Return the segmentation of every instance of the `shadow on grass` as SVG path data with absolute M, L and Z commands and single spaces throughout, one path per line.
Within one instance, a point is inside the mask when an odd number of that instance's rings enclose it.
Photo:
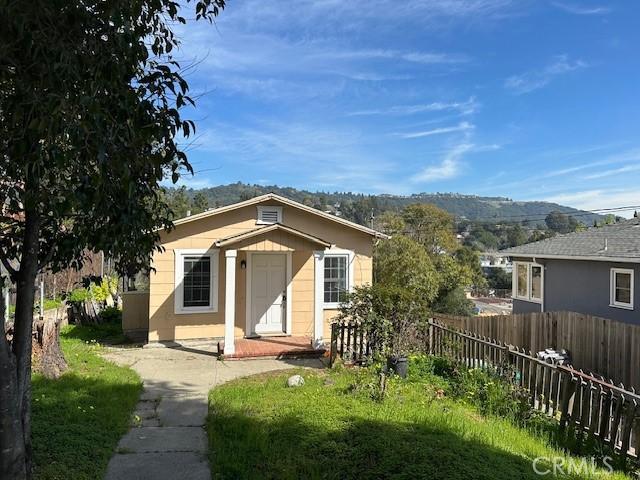
M 61 338 L 76 339 L 86 342 L 94 341 L 102 344 L 115 345 L 128 344 L 132 342 L 123 334 L 121 323 L 110 322 L 93 325 L 70 325 L 64 328 L 61 333 Z
M 210 459 L 214 478 L 219 479 L 393 479 L 539 479 L 532 466 L 532 461 L 476 441 L 463 438 L 443 428 L 406 423 L 383 422 L 354 418 L 338 430 L 327 430 L 296 417 L 287 417 L 273 421 L 267 421 L 242 413 L 219 412 L 209 420 L 209 432 L 211 451 Z
M 98 355 L 100 347 L 91 344 L 91 340 L 100 340 L 116 331 L 112 325 L 102 325 L 97 329 L 93 327 L 69 327 L 61 336 L 63 350 L 70 369 L 57 380 L 50 380 L 35 374 L 32 380 L 32 437 L 34 456 L 34 479 L 39 480 L 59 479 L 92 480 L 101 478 L 121 436 L 128 430 L 131 416 L 143 387 L 137 374 L 128 368 L 118 366 L 105 360 Z

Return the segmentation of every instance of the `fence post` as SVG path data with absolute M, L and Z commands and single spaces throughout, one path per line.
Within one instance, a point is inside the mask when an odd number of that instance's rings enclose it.
M 337 355 L 337 340 L 338 326 L 336 322 L 331 325 L 331 337 L 330 350 L 329 367 L 333 366 L 335 359 Z
M 429 346 L 429 354 L 432 355 L 434 354 L 434 327 L 431 319 L 428 322 L 429 328 L 428 326 Z

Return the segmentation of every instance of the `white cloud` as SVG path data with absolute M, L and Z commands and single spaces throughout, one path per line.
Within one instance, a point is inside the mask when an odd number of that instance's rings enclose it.
M 476 112 L 479 107 L 475 97 L 470 97 L 466 102 L 434 102 L 426 104 L 397 105 L 382 109 L 375 109 L 355 111 L 348 114 L 348 116 L 392 115 L 411 115 L 421 113 L 451 110 L 456 111 L 462 115 L 470 115 Z
M 411 181 L 415 183 L 426 183 L 450 179 L 459 176 L 462 172 L 463 165 L 462 160 L 465 154 L 474 152 L 480 152 L 496 150 L 501 147 L 495 144 L 485 145 L 478 145 L 464 142 L 455 145 L 446 152 L 444 157 L 439 164 L 428 166 L 418 173 L 411 177 Z
M 631 164 L 633 165 L 628 165 L 618 168 L 603 171 L 584 176 L 583 179 L 588 180 L 600 179 L 602 178 L 624 174 L 626 173 L 640 171 L 640 164 Z
M 412 177 L 412 182 L 421 182 L 425 183 L 449 179 L 456 177 L 460 174 L 461 166 L 461 160 L 464 154 L 475 148 L 473 144 L 463 143 L 455 146 L 447 152 L 444 158 L 440 164 L 428 166 L 420 172 Z
M 601 15 L 610 13 L 611 11 L 610 7 L 594 6 L 592 7 L 570 3 L 558 2 L 550 2 L 553 6 L 562 10 L 568 13 L 579 15 Z
M 474 125 L 468 122 L 462 122 L 455 126 L 436 128 L 434 129 L 423 131 L 407 133 L 402 133 L 396 135 L 406 139 L 419 138 L 436 135 L 443 134 L 473 130 L 475 127 Z
M 587 63 L 581 60 L 571 61 L 566 54 L 554 57 L 553 61 L 541 70 L 530 71 L 519 75 L 514 75 L 506 79 L 504 85 L 506 88 L 516 94 L 525 94 L 544 87 L 550 83 L 555 78 L 573 71 L 579 70 L 588 67 Z
M 569 193 L 565 193 L 545 198 L 548 201 L 566 205 L 585 210 L 600 210 L 608 208 L 614 208 L 632 206 L 629 210 L 614 213 L 617 215 L 628 217 L 632 216 L 634 211 L 640 204 L 640 193 L 636 188 L 630 189 L 594 189 Z

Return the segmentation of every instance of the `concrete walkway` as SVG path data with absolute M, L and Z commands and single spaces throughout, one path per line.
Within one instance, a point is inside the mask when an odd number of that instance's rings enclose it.
M 133 428 L 120 440 L 117 451 L 108 465 L 106 480 L 173 480 L 178 478 L 186 480 L 210 480 L 211 476 L 207 456 L 208 445 L 205 427 L 207 412 L 207 394 L 212 387 L 236 378 L 264 372 L 302 366 L 322 368 L 324 363 L 318 359 L 282 360 L 268 359 L 219 362 L 213 352 L 213 345 L 193 345 L 176 348 L 155 348 L 112 350 L 104 356 L 119 364 L 129 366 L 139 373 L 144 383 L 144 391 L 136 409 Z

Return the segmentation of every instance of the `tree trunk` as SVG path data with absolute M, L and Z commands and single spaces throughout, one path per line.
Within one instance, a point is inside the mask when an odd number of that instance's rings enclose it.
M 57 379 L 67 368 L 67 364 L 62 353 L 60 345 L 60 320 L 46 318 L 41 321 L 39 320 L 34 323 L 35 329 L 32 346 L 33 350 L 32 357 L 34 363 L 33 369 L 39 372 L 46 377 L 52 379 Z
M 31 366 L 33 314 L 36 280 L 38 269 L 40 219 L 36 211 L 25 209 L 25 232 L 22 246 L 20 268 L 16 276 L 16 303 L 13 338 L 10 346 L 3 332 L 0 350 L 0 425 L 2 429 L 0 434 L 0 479 L 25 480 L 31 479 L 32 459 L 31 430 Z

